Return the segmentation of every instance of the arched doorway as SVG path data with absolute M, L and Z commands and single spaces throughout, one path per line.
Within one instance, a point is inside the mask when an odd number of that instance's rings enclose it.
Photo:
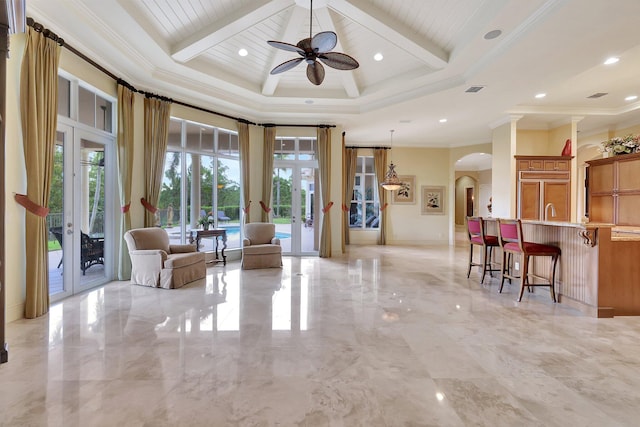
M 491 191 L 492 184 L 491 179 L 492 155 L 485 153 L 472 153 L 462 157 L 455 162 L 455 172 L 454 217 L 456 240 L 462 240 L 466 239 L 465 221 L 466 216 L 480 216 L 487 217 L 491 215 L 490 206 L 492 196 Z

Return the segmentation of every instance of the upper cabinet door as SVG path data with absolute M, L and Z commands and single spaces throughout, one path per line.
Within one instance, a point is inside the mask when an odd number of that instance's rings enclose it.
M 570 169 L 570 160 L 544 160 L 544 170 L 547 171 L 569 171 Z

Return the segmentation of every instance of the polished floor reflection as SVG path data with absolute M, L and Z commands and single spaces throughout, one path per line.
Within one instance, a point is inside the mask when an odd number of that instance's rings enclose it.
M 154 289 L 116 282 L 53 305 L 49 315 L 39 319 L 14 321 L 8 325 L 9 363 L 0 366 L 0 426 L 540 426 L 636 426 L 640 417 L 640 318 L 595 319 L 550 300 L 548 292 L 538 290 L 516 303 L 517 283 L 499 295 L 497 278 L 479 285 L 477 270 L 466 279 L 467 245 L 457 247 L 352 247 L 347 255 L 331 259 L 285 258 L 283 269 L 240 271 L 238 261 L 209 268 L 207 278 L 177 290 Z

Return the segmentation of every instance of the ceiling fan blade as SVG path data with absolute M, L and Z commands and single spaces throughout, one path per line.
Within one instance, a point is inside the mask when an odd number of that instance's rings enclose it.
M 342 70 L 350 70 L 358 68 L 359 64 L 357 60 L 350 56 L 346 54 L 337 52 L 328 52 L 317 55 L 319 59 L 326 65 L 335 69 Z
M 284 50 L 289 51 L 295 52 L 300 54 L 304 54 L 304 50 L 303 50 L 299 47 L 298 46 L 283 42 L 277 41 L 267 41 L 267 43 L 273 47 Z
M 305 52 L 312 52 L 311 44 L 311 40 L 310 38 L 306 38 L 301 40 L 297 43 L 297 47 Z
M 296 59 L 289 60 L 273 68 L 270 73 L 272 75 L 278 74 L 284 72 L 293 68 L 303 61 L 303 58 L 294 58 Z
M 311 64 L 308 64 L 307 69 L 307 76 L 310 82 L 315 85 L 319 85 L 323 82 L 325 75 L 325 71 L 323 66 L 319 62 L 315 61 Z
M 337 36 L 335 32 L 329 31 L 317 33 L 311 40 L 311 48 L 315 51 L 319 53 L 329 52 L 336 46 L 337 42 Z

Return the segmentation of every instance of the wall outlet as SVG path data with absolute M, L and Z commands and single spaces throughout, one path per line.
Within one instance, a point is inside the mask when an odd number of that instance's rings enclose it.
M 520 269 L 520 265 L 519 262 L 514 262 L 514 268 L 515 270 L 519 270 Z

